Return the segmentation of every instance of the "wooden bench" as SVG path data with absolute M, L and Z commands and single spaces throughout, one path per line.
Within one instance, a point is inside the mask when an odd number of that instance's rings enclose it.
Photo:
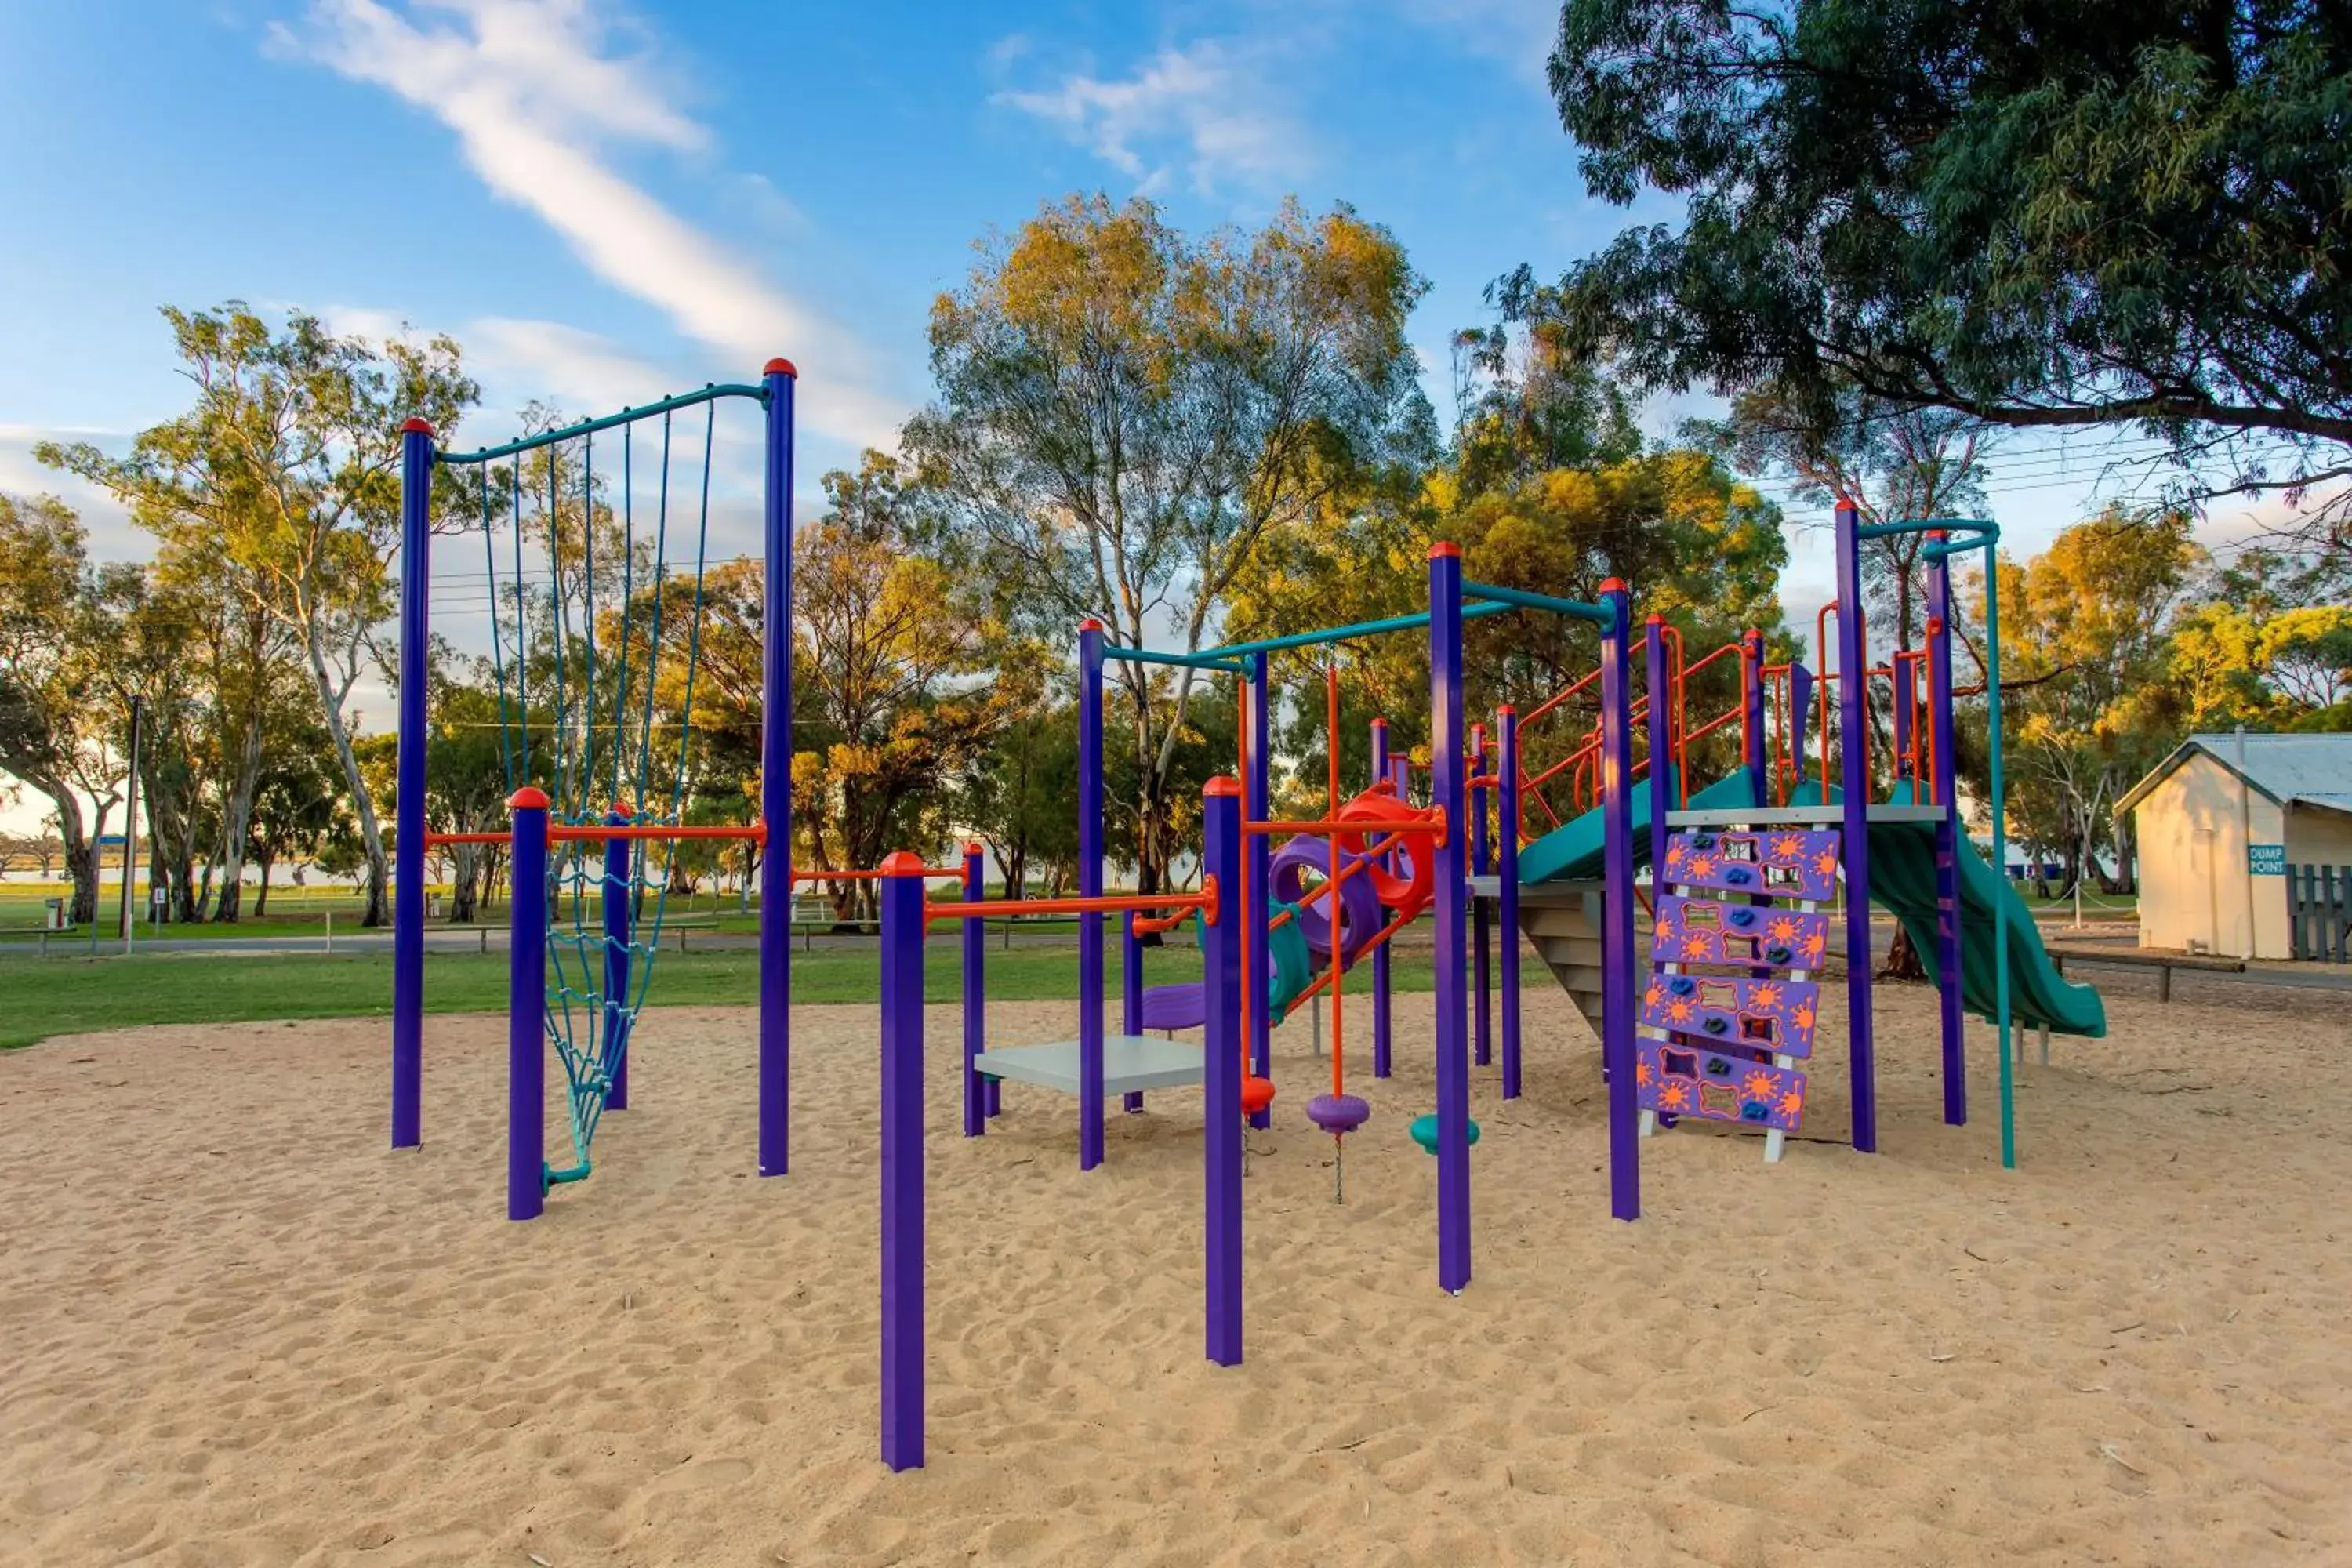
M 2078 963 L 2130 968 L 2152 968 L 2157 971 L 2159 1002 L 2170 1002 L 2172 973 L 2179 970 L 2210 973 L 2244 973 L 2247 968 L 2243 960 L 2224 957 L 2149 951 L 2135 948 L 2099 948 L 2051 946 L 2046 950 L 2058 972 L 2063 976 L 2069 959 Z

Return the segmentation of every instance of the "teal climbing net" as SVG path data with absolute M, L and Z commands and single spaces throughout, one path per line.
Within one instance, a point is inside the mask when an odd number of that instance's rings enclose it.
M 548 795 L 550 828 L 627 826 L 639 830 L 681 827 L 696 758 L 692 743 L 709 603 L 712 462 L 721 398 L 762 395 L 759 387 L 715 387 L 616 416 L 530 435 L 502 447 L 441 459 L 470 469 L 468 531 L 479 531 L 489 592 L 487 674 L 495 689 L 499 757 L 507 794 L 531 784 Z M 684 844 L 657 833 L 646 837 L 552 838 L 547 857 L 550 972 L 544 1028 L 565 1073 L 572 1163 L 546 1170 L 549 1184 L 585 1178 L 597 1126 L 625 1078 L 631 1037 L 651 981 Z

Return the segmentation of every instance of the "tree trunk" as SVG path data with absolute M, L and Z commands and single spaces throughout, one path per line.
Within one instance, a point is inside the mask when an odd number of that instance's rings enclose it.
M 266 918 L 272 869 L 277 858 L 266 842 L 256 840 L 254 857 L 259 878 L 254 907 L 252 912 L 257 920 Z
M 457 924 L 472 923 L 477 919 L 478 888 L 480 857 L 477 846 L 461 844 L 453 847 L 454 858 L 450 921 Z
M 68 880 L 73 885 L 68 911 L 70 920 L 78 924 L 94 921 L 97 904 L 98 875 L 97 845 L 85 836 L 80 802 L 66 781 L 53 777 L 27 779 L 52 801 L 55 807 Z
M 304 646 L 330 734 L 362 833 L 367 866 L 366 898 L 362 928 L 379 928 L 387 922 L 386 897 L 391 870 L 373 800 L 359 764 L 342 708 L 342 693 L 338 692 L 322 647 L 314 616 L 304 615 Z
M 1910 941 L 1908 929 L 1898 923 L 1885 963 L 1877 972 L 1876 978 L 1917 981 L 1926 981 L 1928 977 L 1922 958 Z
M 223 819 L 216 854 L 221 868 L 220 891 L 212 917 L 216 922 L 233 923 L 239 919 L 244 862 L 247 846 L 254 795 L 257 787 L 263 755 L 263 734 L 257 701 L 247 717 L 239 752 L 237 767 L 223 800 Z

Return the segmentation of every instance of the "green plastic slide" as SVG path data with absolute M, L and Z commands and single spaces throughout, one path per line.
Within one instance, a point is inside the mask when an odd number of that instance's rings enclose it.
M 1519 877 L 1523 886 L 1560 879 L 1598 880 L 1604 875 L 1604 813 L 1598 805 L 1563 826 L 1521 847 L 1518 858 Z M 1751 772 L 1744 766 L 1690 797 L 1688 809 L 1725 809 L 1752 806 L 1755 799 Z M 1632 805 L 1635 865 L 1646 864 L 1650 845 L 1649 788 L 1644 780 L 1637 784 Z M 1670 792 L 1675 780 L 1670 769 L 1668 780 Z
M 2011 1010 L 2013 1022 L 2029 1026 L 2046 1026 L 2054 1033 L 2099 1037 L 2107 1030 L 2103 1000 L 2092 986 L 2065 981 L 2045 950 L 2031 911 L 2007 878 L 1999 876 L 1962 835 L 1958 846 L 1962 917 L 1962 988 L 1965 1007 L 1990 1021 L 1997 1016 L 1993 911 L 1997 900 L 2004 910 L 2009 952 Z M 1868 828 L 1872 900 L 1899 919 L 1931 978 L 1940 978 L 1937 945 L 1935 826 L 1920 822 L 1873 822 Z M 1801 786 L 1793 804 L 1817 804 L 1822 797 L 1818 784 Z M 1912 787 L 1906 783 L 1897 785 L 1890 804 L 1911 804 Z

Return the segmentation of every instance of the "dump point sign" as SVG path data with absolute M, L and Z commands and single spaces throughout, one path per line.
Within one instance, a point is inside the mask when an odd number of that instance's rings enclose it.
M 2284 847 L 2283 844 L 2250 844 L 2248 851 L 2250 874 L 2260 876 L 2284 876 L 2286 869 Z

